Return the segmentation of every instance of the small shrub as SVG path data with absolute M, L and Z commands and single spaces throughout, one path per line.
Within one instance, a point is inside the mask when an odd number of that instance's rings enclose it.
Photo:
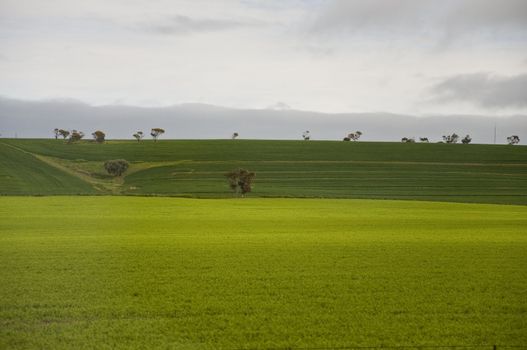
M 120 176 L 125 173 L 129 166 L 129 164 L 126 160 L 122 159 L 119 159 L 115 160 L 109 160 L 104 163 L 104 167 L 109 174 L 115 176 Z

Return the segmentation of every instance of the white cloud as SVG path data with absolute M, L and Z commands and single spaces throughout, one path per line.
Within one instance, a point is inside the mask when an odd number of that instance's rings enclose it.
M 268 105 L 271 101 L 286 101 L 297 109 L 333 112 L 358 111 L 387 111 L 401 113 L 440 113 L 460 112 L 454 102 L 441 105 L 422 102 L 424 92 L 437 83 L 437 77 L 454 76 L 481 71 L 503 76 L 515 76 L 525 71 L 525 1 L 449 0 L 441 2 L 426 0 L 359 0 L 326 1 L 278 0 L 274 1 L 116 0 L 73 1 L 69 0 L 1 0 L 0 17 L 3 30 L 0 36 L 0 47 L 8 60 L 0 58 L 0 95 L 29 99 L 72 97 L 98 105 L 120 101 L 127 104 L 143 105 L 200 102 L 233 107 L 254 108 Z M 466 113 L 500 113 L 490 104 L 472 102 L 463 107 Z M 524 112 L 526 106 L 510 105 L 511 112 Z M 455 45 L 443 44 L 455 38 Z
M 284 102 L 280 101 L 266 107 L 266 109 L 271 110 L 290 110 L 291 108 L 289 105 Z

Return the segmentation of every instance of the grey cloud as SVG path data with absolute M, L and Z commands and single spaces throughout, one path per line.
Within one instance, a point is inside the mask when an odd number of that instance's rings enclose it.
M 458 22 L 474 26 L 484 26 L 488 25 L 495 26 L 519 26 L 525 29 L 527 26 L 527 3 L 523 0 L 502 0 L 498 1 L 492 0 L 465 0 L 463 1 L 456 1 L 451 11 L 448 12 L 447 20 L 450 24 Z
M 527 74 L 523 74 L 509 77 L 493 75 L 488 73 L 474 73 L 454 76 L 446 79 L 432 87 L 430 91 L 433 101 L 438 102 L 469 102 L 483 107 L 492 108 L 527 107 Z
M 360 140 L 369 141 L 399 141 L 402 136 L 426 136 L 432 141 L 437 141 L 446 133 L 470 134 L 475 143 L 493 142 L 494 126 L 498 125 L 498 141 L 504 143 L 506 137 L 517 133 L 523 141 L 527 131 L 527 116 L 501 117 L 466 116 L 460 115 L 419 117 L 384 113 L 344 113 L 338 114 L 320 113 L 290 109 L 271 110 L 267 109 L 251 110 L 236 109 L 200 104 L 187 104 L 164 107 L 146 108 L 142 107 L 109 105 L 105 106 L 92 106 L 78 101 L 70 100 L 27 101 L 0 97 L 0 133 L 5 137 L 52 137 L 52 130 L 56 127 L 81 130 L 88 134 L 97 129 L 104 130 L 110 139 L 131 139 L 133 133 L 139 130 L 147 131 L 157 125 L 167 130 L 164 138 L 193 139 L 208 139 L 229 138 L 234 131 L 240 132 L 240 138 L 267 139 L 301 139 L 301 135 L 304 130 L 310 130 L 314 139 L 340 140 L 351 131 L 360 130 L 364 133 Z
M 397 1 L 375 0 L 348 0 L 346 1 L 336 0 L 328 3 L 328 5 L 317 19 L 315 23 L 316 29 L 324 31 L 326 30 L 331 31 L 335 29 L 355 31 L 370 27 L 397 27 L 403 24 L 412 25 L 418 21 L 418 14 L 426 9 L 426 1 L 410 0 Z
M 399 34 L 431 37 L 453 40 L 461 36 L 483 35 L 492 36 L 501 35 L 516 39 L 527 39 L 527 0 L 447 0 L 440 2 L 433 0 L 401 0 L 397 1 L 383 0 L 335 0 L 330 2 L 313 23 L 312 32 L 321 33 L 348 32 L 359 34 L 393 37 Z
M 148 23 L 140 25 L 140 27 L 148 32 L 152 33 L 168 35 L 186 35 L 196 33 L 211 32 L 228 30 L 249 25 L 249 24 L 234 20 L 212 19 L 199 19 L 181 15 L 175 15 L 159 23 Z

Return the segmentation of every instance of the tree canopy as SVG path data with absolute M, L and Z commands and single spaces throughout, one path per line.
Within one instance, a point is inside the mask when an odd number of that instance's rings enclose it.
M 79 141 L 84 137 L 84 133 L 82 131 L 72 130 L 70 134 L 69 132 L 69 136 L 68 143 L 73 143 Z
M 472 140 L 473 139 L 469 136 L 471 135 L 467 135 L 461 140 L 463 144 L 469 144 Z
M 254 172 L 251 172 L 245 169 L 240 168 L 231 171 L 225 174 L 229 183 L 230 188 L 237 194 L 240 193 L 243 197 L 247 193 L 252 191 L 252 183 L 255 177 L 256 176 Z
M 356 131 L 348 134 L 343 140 L 346 141 L 358 141 L 362 134 L 362 132 L 360 131 Z
M 66 130 L 62 129 L 59 129 L 58 132 L 59 135 L 63 137 L 64 141 L 70 134 L 70 132 Z
M 152 130 L 151 128 L 151 133 L 150 133 L 154 140 L 155 141 L 157 141 L 158 137 L 166 132 L 165 131 L 165 130 L 161 128 L 153 128 Z
M 95 142 L 102 143 L 105 141 L 105 133 L 99 130 L 98 130 L 94 132 L 93 131 L 92 135 L 95 141 Z
M 141 131 L 137 131 L 137 132 L 133 134 L 133 137 L 139 142 L 143 139 L 144 135 L 145 134 Z
M 459 139 L 459 135 L 458 135 L 455 133 L 454 133 L 450 135 L 443 135 L 442 138 L 445 143 L 457 143 Z
M 120 176 L 128 169 L 129 165 L 128 161 L 127 161 L 123 159 L 118 159 L 114 160 L 109 160 L 104 163 L 104 167 L 109 174 L 116 176 Z

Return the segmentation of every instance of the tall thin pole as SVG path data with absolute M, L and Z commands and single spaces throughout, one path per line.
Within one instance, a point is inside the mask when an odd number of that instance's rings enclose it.
M 496 144 L 496 124 L 495 122 L 494 131 L 494 144 Z

